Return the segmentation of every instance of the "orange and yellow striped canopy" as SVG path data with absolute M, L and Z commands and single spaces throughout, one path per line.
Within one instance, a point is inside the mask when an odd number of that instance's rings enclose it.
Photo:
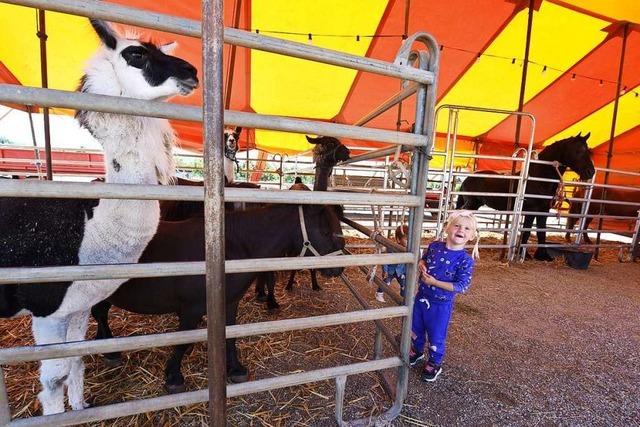
M 437 104 L 456 104 L 517 111 L 523 75 L 529 0 L 442 0 L 420 1 L 398 0 L 243 0 L 225 0 L 225 25 L 392 62 L 404 35 L 424 30 L 434 35 L 442 47 Z M 640 2 L 633 0 L 535 0 L 523 109 L 536 117 L 534 142 L 538 146 L 581 132 L 591 132 L 590 144 L 597 164 L 604 165 L 611 136 L 614 141 L 612 168 L 640 171 Z M 225 87 L 231 92 L 229 109 L 323 120 L 349 124 L 357 121 L 400 89 L 399 80 L 238 47 L 231 64 L 231 46 L 225 46 Z M 31 86 L 40 86 L 40 58 L 35 9 L 0 3 L 0 26 L 8 31 L 0 32 L 0 81 Z M 85 62 L 99 43 L 85 18 L 46 12 L 49 88 L 75 90 Z M 464 149 L 471 150 L 476 142 L 481 153 L 510 153 L 514 147 L 516 119 L 497 114 L 461 112 L 458 132 Z M 310 149 L 303 135 L 257 130 L 243 133 L 242 144 L 276 153 L 295 153 Z M 154 0 L 111 0 L 115 3 L 200 20 L 200 1 L 161 2 Z M 198 39 L 139 29 L 140 33 L 160 42 L 178 40 L 177 53 L 201 69 L 201 43 Z M 414 120 L 414 101 L 406 100 L 399 113 L 397 107 L 376 118 L 370 126 L 389 129 L 409 129 Z M 198 123 L 174 122 L 184 147 L 200 149 L 202 145 L 201 127 Z M 201 105 L 201 92 L 175 102 Z M 447 118 L 443 113 L 435 126 L 441 136 L 447 129 Z M 371 142 L 347 141 L 351 147 L 364 149 L 378 146 Z M 523 120 L 521 144 L 530 133 L 529 121 Z M 618 102 L 615 125 L 613 120 L 616 98 Z

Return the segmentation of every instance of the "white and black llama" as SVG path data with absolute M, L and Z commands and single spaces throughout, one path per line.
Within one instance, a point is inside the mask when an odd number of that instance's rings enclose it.
M 93 200 L 0 198 L 0 267 L 136 263 L 156 231 L 159 219 L 159 202 L 151 200 Z M 189 95 L 198 85 L 196 69 L 184 60 L 169 55 L 175 44 L 160 46 L 119 36 L 103 21 L 91 20 L 92 25 L 103 44 L 87 65 L 79 90 L 88 93 L 151 100 L 165 100 L 173 95 Z M 81 126 L 87 129 L 103 146 L 107 183 L 165 184 L 174 174 L 172 150 L 176 138 L 168 120 L 79 110 L 76 115 Z M 110 295 L 123 283 L 125 279 L 111 279 L 53 283 L 0 285 L 0 316 L 5 317 L 27 314 L 33 315 L 33 335 L 37 345 L 83 340 L 87 329 L 89 309 Z M 42 390 L 38 395 L 45 415 L 64 412 L 64 386 L 68 386 L 68 397 L 71 408 L 77 410 L 85 408 L 83 384 L 84 365 L 80 357 L 41 361 L 40 376 Z

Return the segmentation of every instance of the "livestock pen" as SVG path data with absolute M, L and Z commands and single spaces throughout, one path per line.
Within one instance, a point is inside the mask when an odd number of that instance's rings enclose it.
M 4 382 L 0 384 L 0 423 L 11 425 L 63 425 L 94 421 L 207 401 L 209 405 L 209 425 L 223 425 L 227 421 L 226 398 L 327 379 L 336 379 L 336 418 L 341 424 L 345 384 L 348 376 L 382 369 L 397 368 L 395 403 L 382 417 L 392 421 L 400 413 L 407 390 L 408 372 L 406 363 L 410 336 L 409 297 L 405 306 L 350 312 L 289 321 L 280 321 L 225 327 L 224 274 L 278 269 L 321 268 L 370 264 L 380 262 L 407 263 L 410 281 L 415 283 L 415 262 L 420 252 L 420 222 L 426 177 L 426 158 L 431 142 L 438 58 L 437 43 L 428 35 L 420 32 L 403 42 L 396 65 L 232 29 L 224 31 L 225 42 L 415 81 L 410 91 L 404 91 L 403 98 L 416 93 L 415 134 L 404 133 L 231 111 L 222 112 L 222 2 L 203 1 L 202 30 L 199 22 L 119 6 L 87 1 L 10 1 L 23 5 L 164 30 L 195 37 L 203 36 L 204 92 L 203 109 L 135 100 L 6 85 L 0 86 L 0 99 L 5 102 L 32 103 L 42 106 L 74 108 L 121 114 L 145 115 L 203 122 L 205 146 L 205 188 L 177 188 L 99 183 L 87 184 L 44 182 L 1 182 L 0 192 L 3 196 L 26 197 L 169 199 L 205 200 L 207 262 L 157 265 L 78 266 L 29 268 L 13 267 L 2 271 L 1 284 L 15 284 L 173 275 L 196 275 L 207 273 L 208 330 L 103 340 L 99 343 L 89 341 L 33 347 L 6 348 L 0 351 L 2 365 L 23 362 L 204 341 L 208 342 L 208 389 L 126 402 L 27 419 L 11 419 Z M 352 137 L 414 147 L 412 189 L 405 195 L 360 195 L 332 193 L 274 192 L 233 189 L 222 191 L 222 133 L 223 124 L 341 137 Z M 290 258 L 224 262 L 223 227 L 223 200 L 313 204 L 373 203 L 411 206 L 409 252 L 374 255 L 334 256 L 294 259 Z M 282 331 L 389 318 L 405 317 L 400 347 L 395 356 L 377 358 L 359 363 L 229 385 L 224 374 L 224 339 Z M 422 43 L 427 51 L 413 52 L 413 43 Z M 380 113 L 391 107 L 392 103 L 379 108 Z

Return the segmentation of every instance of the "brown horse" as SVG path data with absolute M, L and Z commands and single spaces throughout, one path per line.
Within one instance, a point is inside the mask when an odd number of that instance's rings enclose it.
M 635 203 L 635 205 L 607 204 L 609 203 L 602 204 L 602 215 L 618 216 L 627 217 L 627 216 L 636 217 L 640 208 L 640 188 L 637 190 L 607 189 L 604 200 L 603 197 L 604 189 L 600 187 L 595 187 L 592 192 L 591 201 L 589 205 L 588 215 L 599 215 L 601 203 L 597 202 L 601 200 L 626 202 Z M 583 205 L 581 201 L 572 201 L 570 207 L 570 214 L 581 214 Z M 571 217 L 567 219 L 567 229 L 573 229 L 579 218 Z M 578 188 L 574 193 L 573 197 L 578 198 L 585 198 L 585 188 Z M 586 217 L 585 228 L 588 229 L 593 217 Z M 587 233 L 584 233 L 584 240 L 587 245 L 592 243 Z M 572 240 L 568 231 L 565 235 L 565 240 L 569 242 Z

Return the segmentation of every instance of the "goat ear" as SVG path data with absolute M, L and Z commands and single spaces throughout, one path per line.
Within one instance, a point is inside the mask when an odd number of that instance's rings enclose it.
M 168 43 L 160 46 L 159 49 L 161 51 L 165 54 L 167 55 L 171 55 L 174 51 L 178 44 L 178 43 L 174 41 L 175 42 Z
M 585 141 L 589 138 L 591 133 L 589 132 L 583 136 L 583 138 Z
M 317 139 L 315 138 L 310 137 L 307 135 L 305 135 L 307 140 L 310 144 L 315 144 L 317 143 Z
M 103 44 L 111 50 L 115 50 L 117 43 L 118 36 L 113 30 L 105 21 L 94 19 L 90 19 L 91 24 L 98 35 Z

